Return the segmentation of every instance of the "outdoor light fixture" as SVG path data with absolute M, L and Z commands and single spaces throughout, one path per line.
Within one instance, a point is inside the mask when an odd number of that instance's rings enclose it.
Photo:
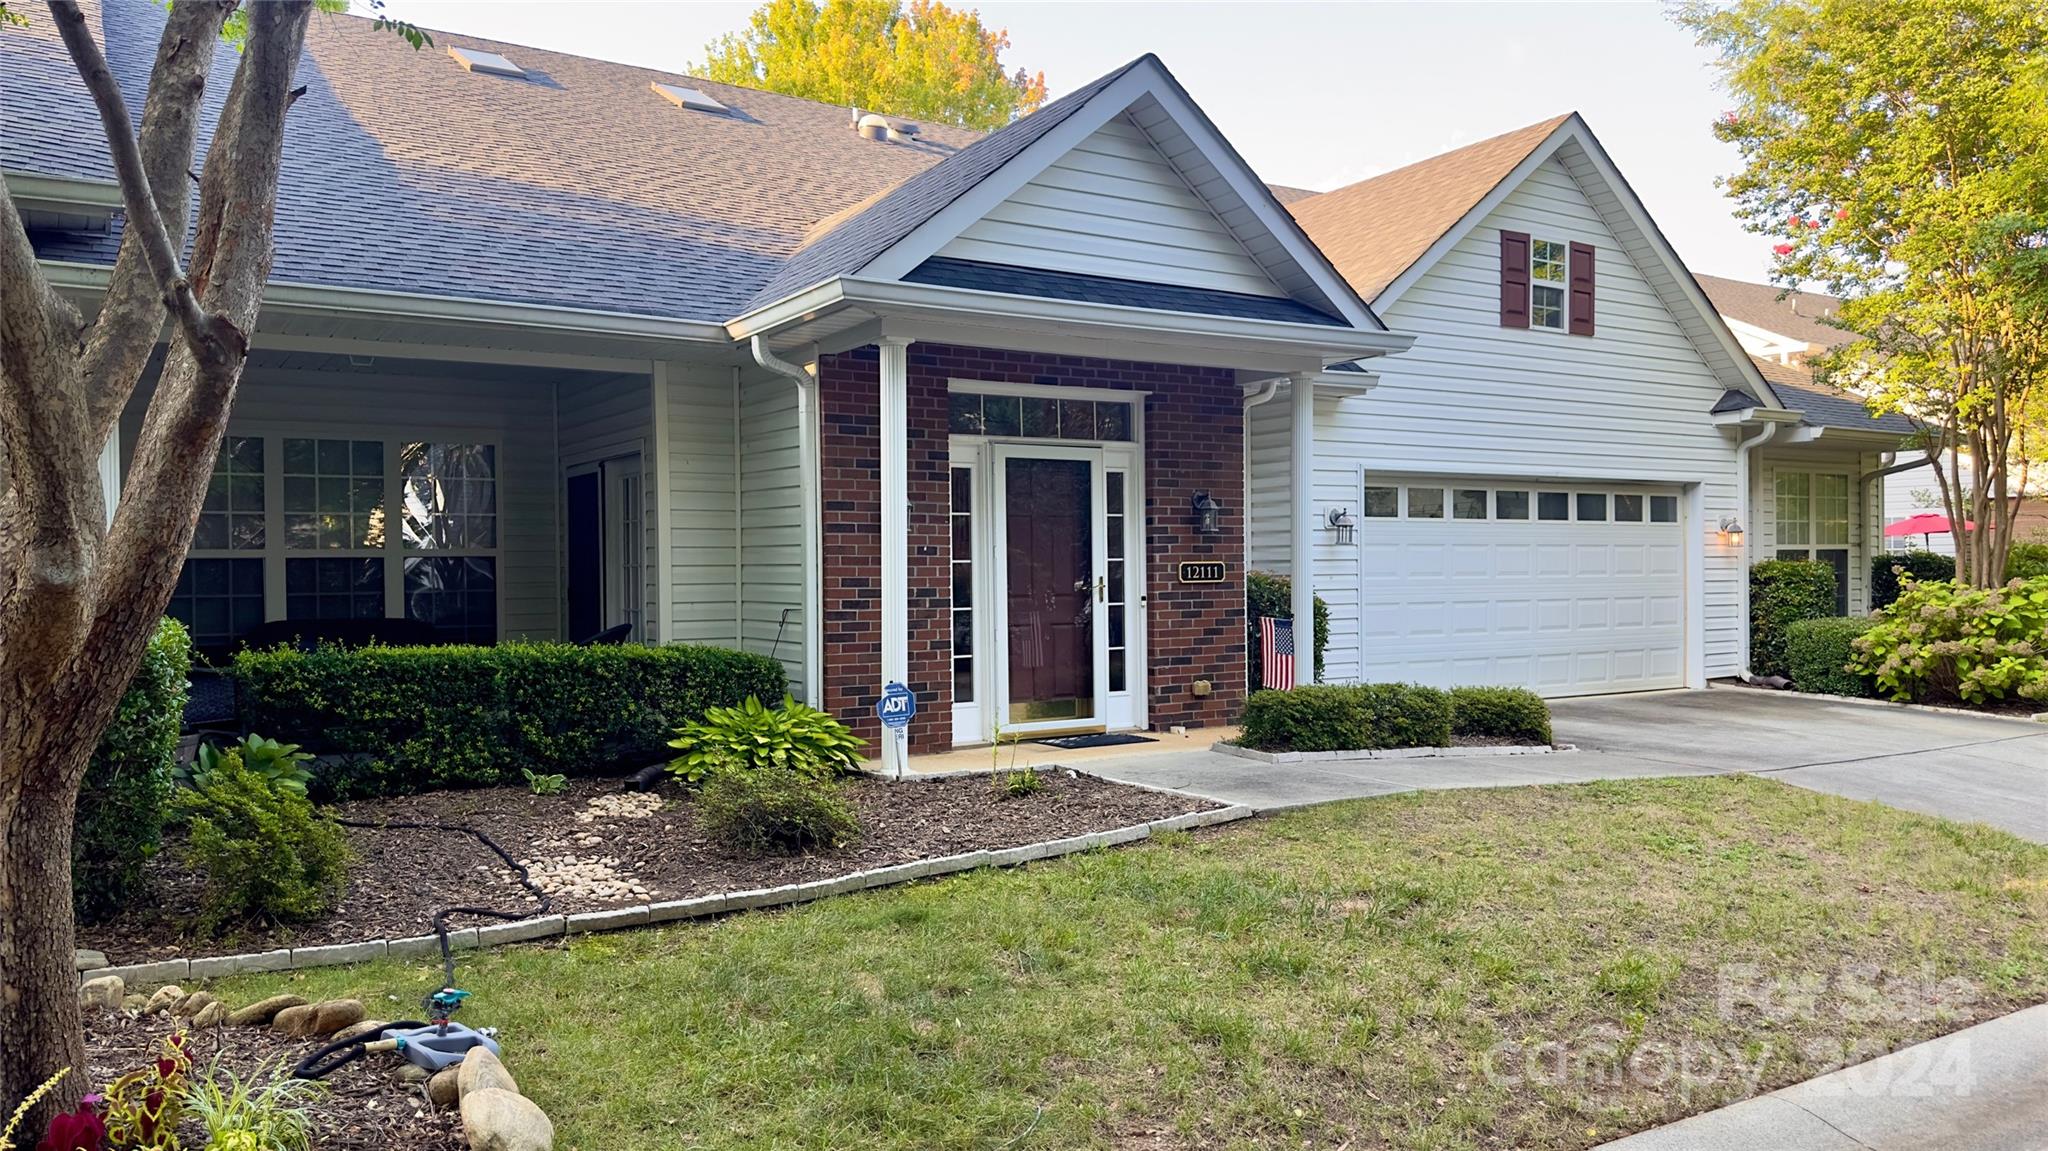
M 1348 545 L 1355 541 L 1355 521 L 1348 508 L 1333 508 L 1328 511 L 1326 518 L 1329 529 L 1333 532 L 1336 542 L 1340 545 Z
M 1744 529 L 1741 523 L 1737 518 L 1731 516 L 1722 518 L 1719 525 L 1719 533 L 1724 543 L 1739 547 L 1743 539 Z
M 1196 514 L 1196 526 L 1199 533 L 1205 535 L 1216 535 L 1221 533 L 1220 517 L 1221 507 L 1211 496 L 1207 490 L 1195 493 L 1191 504 Z

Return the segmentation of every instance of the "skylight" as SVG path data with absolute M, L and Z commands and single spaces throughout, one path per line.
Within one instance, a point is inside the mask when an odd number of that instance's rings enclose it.
M 727 111 L 726 106 L 697 89 L 656 82 L 650 85 L 657 94 L 680 107 L 699 111 L 721 113 Z
M 469 71 L 522 78 L 526 75 L 523 69 L 501 55 L 477 49 L 450 46 L 448 54 Z

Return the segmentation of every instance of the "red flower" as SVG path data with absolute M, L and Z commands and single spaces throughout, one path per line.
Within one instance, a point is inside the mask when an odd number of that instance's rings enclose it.
M 1811 230 L 1817 230 L 1822 226 L 1821 221 L 1817 219 L 1806 221 L 1806 226 Z
M 1836 220 L 1846 220 L 1849 215 L 1848 208 L 1837 208 L 1835 215 Z
M 1774 246 L 1773 251 L 1780 256 L 1785 256 L 1791 254 L 1794 250 L 1794 245 L 1790 243 L 1781 243 Z
M 57 1114 L 51 1118 L 46 1134 L 36 1147 L 36 1151 L 102 1151 L 106 1130 L 104 1122 L 91 1109 L 91 1104 L 82 1103 L 75 1112 Z
M 1804 222 L 1800 214 L 1794 213 L 1788 217 L 1788 224 L 1793 227 L 1798 227 Z

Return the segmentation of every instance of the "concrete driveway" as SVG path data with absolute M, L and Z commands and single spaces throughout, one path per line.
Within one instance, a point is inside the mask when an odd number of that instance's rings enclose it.
M 1876 706 L 1733 687 L 1552 701 L 1556 737 L 1619 767 L 1638 769 L 1664 764 L 1675 774 L 1742 771 L 1769 775 L 1798 786 L 1960 820 L 1989 823 L 2036 841 L 2048 842 L 2048 726 L 2001 719 Z
M 1552 701 L 1556 739 L 1582 749 L 1571 754 L 1468 759 L 1390 760 L 1275 766 L 1204 751 L 1090 759 L 1083 767 L 1093 773 L 1141 785 L 1172 788 L 1267 811 L 1403 791 L 1740 772 L 1767 774 L 1799 786 L 1961 820 L 1985 822 L 2048 843 L 2048 725 L 1857 704 L 1733 687 Z

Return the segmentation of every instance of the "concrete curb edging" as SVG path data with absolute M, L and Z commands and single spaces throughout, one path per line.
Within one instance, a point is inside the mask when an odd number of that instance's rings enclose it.
M 791 906 L 833 896 L 984 868 L 1000 868 L 1148 839 L 1156 834 L 1224 824 L 1253 817 L 1257 813 L 1247 805 L 1235 805 L 1195 811 L 1111 830 L 997 850 L 981 850 L 851 873 L 816 881 L 461 929 L 449 933 L 451 949 L 472 949 L 582 934 L 709 918 L 731 912 Z M 438 936 L 422 936 L 106 967 L 80 973 L 81 981 L 114 974 L 135 986 L 349 964 L 382 958 L 423 959 L 439 957 Z
M 1966 717 L 2032 725 L 2048 725 L 2048 711 L 2030 714 L 1996 713 L 1965 708 L 1863 697 L 1841 696 L 1824 693 L 1800 691 L 1795 688 L 1776 689 L 1740 683 L 1723 683 L 1709 681 L 1709 690 L 1747 691 L 1773 695 L 1887 709 L 1917 711 L 1935 714 Z
M 1269 752 L 1220 741 L 1209 749 L 1214 752 L 1269 764 L 1287 764 L 1389 760 L 1490 758 L 1494 757 L 1562 754 L 1578 751 L 1572 744 L 1401 748 L 1377 750 L 1351 750 L 1300 752 Z

